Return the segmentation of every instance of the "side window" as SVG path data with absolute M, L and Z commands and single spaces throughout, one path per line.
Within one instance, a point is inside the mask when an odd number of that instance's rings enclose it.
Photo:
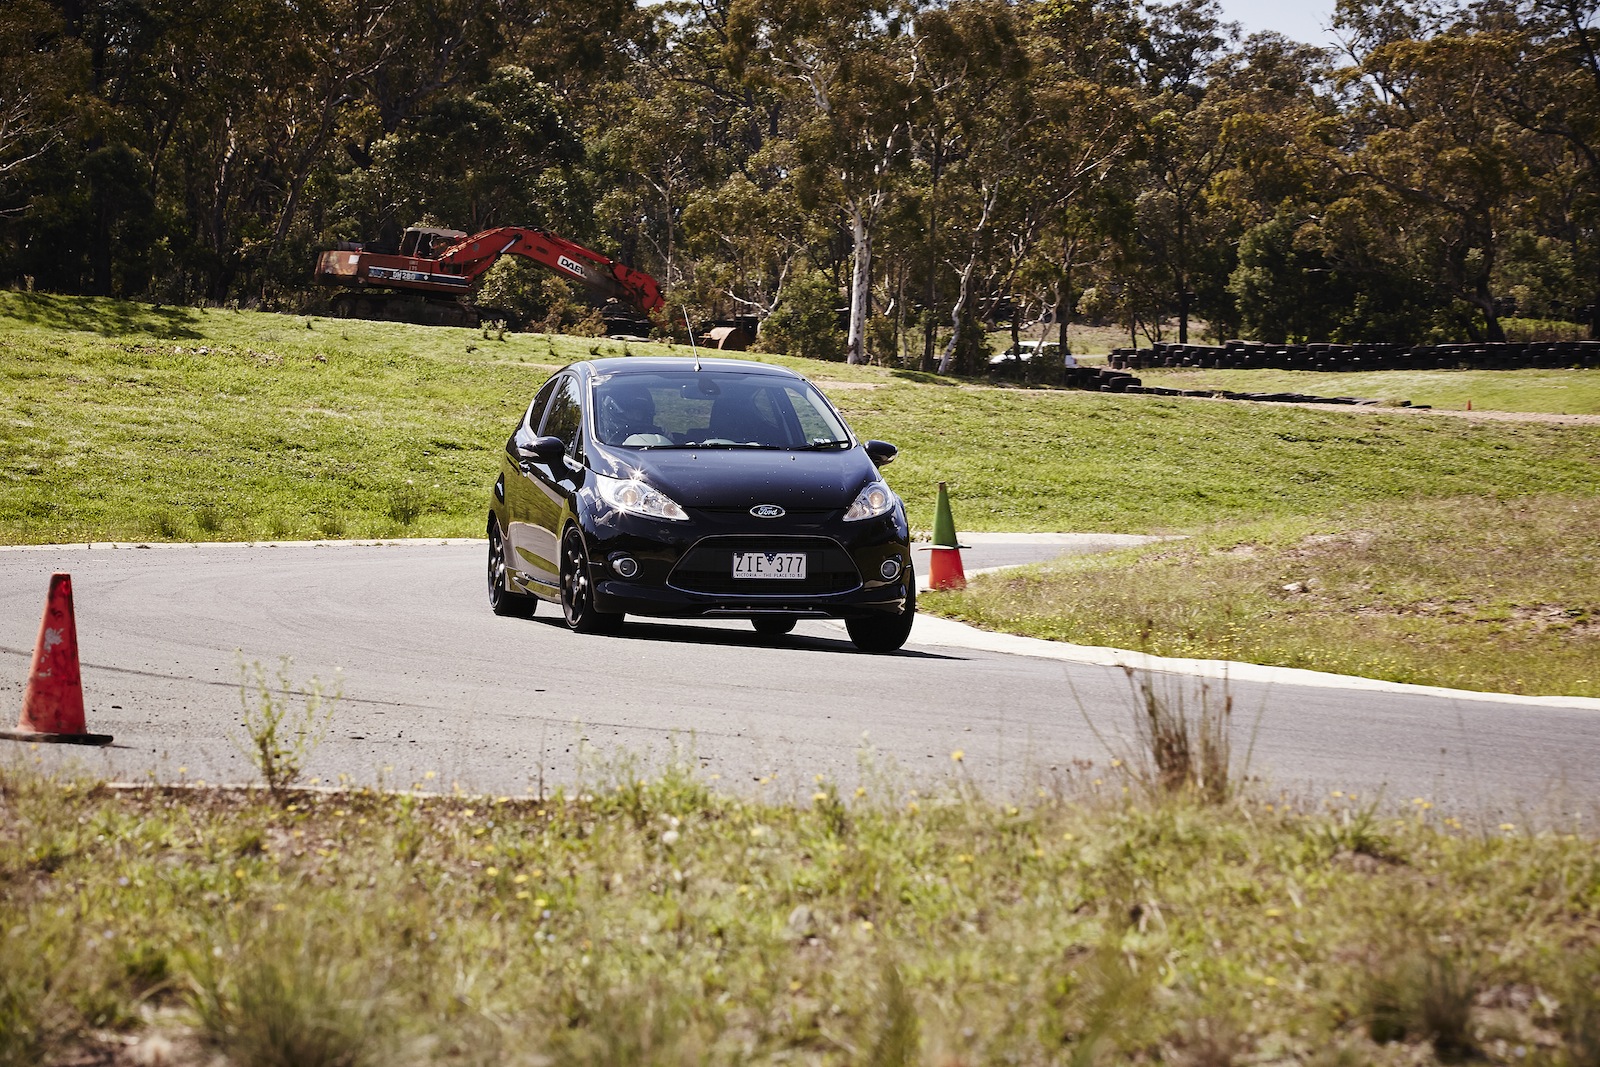
M 557 437 L 566 443 L 569 454 L 576 455 L 581 412 L 577 381 L 572 375 L 562 377 L 544 418 L 541 430 L 541 435 Z
M 525 416 L 525 426 L 531 433 L 536 434 L 550 397 L 560 382 L 559 376 L 554 376 L 539 389 Z
M 530 444 L 538 434 L 538 427 L 549 402 L 550 397 L 557 387 L 559 379 L 553 376 L 537 392 L 507 443 L 506 450 L 514 455 L 518 444 Z

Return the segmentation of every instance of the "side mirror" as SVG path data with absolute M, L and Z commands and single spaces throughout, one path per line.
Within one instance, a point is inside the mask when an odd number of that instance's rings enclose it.
M 869 440 L 864 443 L 864 447 L 869 457 L 877 467 L 881 468 L 892 462 L 898 454 L 897 446 L 887 442 L 878 440 Z
M 552 436 L 538 437 L 529 444 L 516 446 L 516 453 L 519 460 L 537 462 L 547 466 L 552 466 L 560 460 L 566 451 L 566 444 L 560 438 Z

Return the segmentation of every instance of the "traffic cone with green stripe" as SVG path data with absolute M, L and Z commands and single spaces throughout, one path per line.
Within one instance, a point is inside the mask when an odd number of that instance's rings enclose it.
M 938 495 L 929 567 L 929 587 L 933 590 L 957 590 L 966 588 L 966 581 L 945 482 L 939 482 Z

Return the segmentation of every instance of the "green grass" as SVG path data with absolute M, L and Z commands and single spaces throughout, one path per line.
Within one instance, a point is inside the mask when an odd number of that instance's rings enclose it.
M 1145 369 L 1135 372 L 1144 384 L 1171 388 L 1227 390 L 1237 392 L 1292 392 L 1320 396 L 1351 396 L 1394 404 L 1404 401 L 1454 411 L 1466 410 L 1470 400 L 1473 410 L 1565 414 L 1600 414 L 1600 369 L 1533 369 L 1509 371 L 1473 370 L 1431 370 L 1336 373 L 1275 370 Z
M 1596 978 L 1600 855 L 1590 838 L 1516 824 L 1474 829 L 1418 800 L 1400 814 L 1340 793 L 1301 805 L 1250 796 L 1211 806 L 1147 800 L 1112 766 L 1079 765 L 1067 781 L 1017 805 L 979 797 L 955 761 L 947 779 L 914 789 L 872 776 L 860 793 L 808 782 L 798 802 L 717 793 L 680 766 L 646 779 L 627 769 L 550 800 L 333 791 L 272 803 L 266 793 L 154 787 L 128 790 L 46 777 L 13 760 L 0 774 L 0 1064 L 68 1065 L 165 1050 L 167 1063 L 203 1065 L 218 1051 L 234 1064 L 897 1064 L 1324 1063 L 1433 1064 L 1466 1054 L 1488 1063 L 1576 1064 L 1598 1035 L 1590 991 Z
M 965 592 L 929 594 L 920 606 L 988 628 L 1085 644 L 1140 649 L 1166 656 L 1227 659 L 1453 687 L 1517 693 L 1600 696 L 1600 512 L 1592 497 L 1550 496 L 1503 501 L 1469 498 L 1413 502 L 1402 508 L 1363 508 L 1319 517 L 1213 528 L 1189 540 L 975 578 Z
M 837 394 L 858 432 L 895 441 L 903 450 L 888 476 L 912 508 L 913 522 L 931 528 L 930 483 L 947 480 L 957 530 L 1170 532 L 1222 521 L 1323 514 L 1352 504 L 1477 495 L 1505 499 L 1544 491 L 1592 495 L 1600 490 L 1600 428 L 1475 423 L 1452 419 L 1066 392 L 936 388 L 853 391 Z
M 177 540 L 478 535 L 499 451 L 519 412 L 552 369 L 578 358 L 686 349 L 539 335 L 482 336 L 484 332 L 213 310 L 160 309 L 110 302 L 0 293 L 0 541 Z M 893 440 L 903 450 L 889 478 L 907 500 L 914 526 L 930 528 L 935 484 L 950 482 L 959 530 L 1170 530 L 1242 518 L 1317 514 L 1353 503 L 1478 494 L 1499 499 L 1541 492 L 1594 493 L 1600 428 L 1486 425 L 1409 416 L 1224 405 L 1146 397 L 973 387 L 905 372 L 761 357 L 808 371 L 830 392 L 861 434 Z

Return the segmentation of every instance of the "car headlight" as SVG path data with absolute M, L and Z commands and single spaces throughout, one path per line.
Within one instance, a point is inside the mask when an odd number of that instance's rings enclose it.
M 894 506 L 895 496 L 886 484 L 882 480 L 872 482 L 863 488 L 843 516 L 845 521 L 854 521 L 877 517 L 889 512 Z
M 597 474 L 595 478 L 595 486 L 599 496 L 611 506 L 628 513 L 654 518 L 678 521 L 685 521 L 689 517 L 678 504 L 665 494 L 642 481 L 617 479 Z

